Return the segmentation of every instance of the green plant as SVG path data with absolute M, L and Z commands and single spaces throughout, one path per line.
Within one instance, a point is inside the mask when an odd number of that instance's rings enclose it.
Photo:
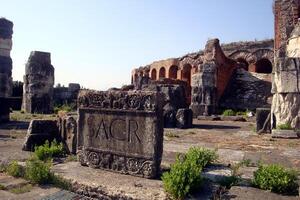
M 5 190 L 6 188 L 4 185 L 0 184 L 0 190 Z
M 201 175 L 202 169 L 207 165 L 217 159 L 217 155 L 216 155 L 215 151 L 208 150 L 203 148 L 190 148 L 186 155 L 177 155 L 176 161 L 171 167 L 170 171 L 163 174 L 162 179 L 164 188 L 173 198 L 178 199 L 182 199 L 197 188 L 200 187 L 203 181 L 203 177 Z
M 24 171 L 22 167 L 22 166 L 19 165 L 17 161 L 12 161 L 8 166 L 6 169 L 6 172 L 10 175 L 14 177 L 22 177 L 24 175 Z
M 69 162 L 77 161 L 77 156 L 75 155 L 69 155 L 66 159 L 66 160 L 64 161 Z
M 43 161 L 39 160 L 35 157 L 33 157 L 26 161 L 25 176 L 25 178 L 31 182 L 31 183 L 38 184 L 43 184 L 50 183 L 51 181 L 52 175 L 50 171 L 50 169 L 51 163 L 49 162 L 44 163 Z
M 291 124 L 287 123 L 283 124 L 279 124 L 276 128 L 276 129 L 283 130 L 292 130 L 293 128 L 292 129 Z
M 9 190 L 10 192 L 16 194 L 20 194 L 28 192 L 30 192 L 32 188 L 32 185 L 30 184 L 25 184 L 27 185 L 22 185 L 16 188 L 13 188 Z
M 257 187 L 265 190 L 269 190 L 273 192 L 284 194 L 294 194 L 298 193 L 298 187 L 299 187 L 296 181 L 297 181 L 297 173 L 294 171 L 289 169 L 285 169 L 285 168 L 279 165 L 274 164 L 272 165 L 260 165 L 258 171 L 254 172 L 254 176 L 253 185 Z
M 236 114 L 236 112 L 231 109 L 227 109 L 223 112 L 223 116 L 235 116 Z
M 179 135 L 176 134 L 171 132 L 169 132 L 165 134 L 166 137 L 173 138 L 179 138 Z
M 59 111 L 70 112 L 73 110 L 72 105 L 64 104 L 62 105 L 58 105 L 54 107 L 54 113 L 57 114 L 58 114 Z
M 47 140 L 44 145 L 35 147 L 35 149 L 34 153 L 38 159 L 39 159 L 44 161 L 52 158 L 55 157 L 63 156 L 65 153 L 64 148 L 62 143 L 58 144 L 56 140 L 53 140 L 50 145 L 48 140 Z

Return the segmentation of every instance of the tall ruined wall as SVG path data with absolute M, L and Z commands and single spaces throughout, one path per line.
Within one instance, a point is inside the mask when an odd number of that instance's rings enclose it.
M 299 108 L 300 102 L 300 57 L 299 53 L 300 24 L 298 21 L 300 14 L 299 10 L 300 0 L 276 0 L 274 5 L 275 23 L 275 64 L 273 72 L 272 93 L 273 93 L 272 110 L 272 126 L 274 128 L 280 124 L 289 123 L 294 127 L 300 129 L 300 112 Z
M 53 96 L 54 74 L 54 68 L 51 63 L 50 53 L 45 52 L 33 51 L 30 56 L 26 65 L 24 80 L 23 98 L 22 109 L 29 113 L 41 113 L 45 114 L 53 112 Z
M 6 19 L 2 18 L 0 18 L 0 122 L 9 121 L 9 102 L 8 98 L 11 96 L 12 92 L 12 60 L 10 56 L 10 52 L 12 48 L 13 23 L 10 21 Z

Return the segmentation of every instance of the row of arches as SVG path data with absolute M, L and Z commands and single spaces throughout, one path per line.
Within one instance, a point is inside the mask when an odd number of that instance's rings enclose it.
M 185 81 L 190 85 L 192 72 L 192 66 L 189 64 L 185 64 L 182 69 L 175 65 L 170 66 L 167 71 L 165 67 L 161 67 L 158 69 L 155 68 L 151 69 L 150 76 L 152 80 L 157 80 L 161 78 L 179 79 Z
M 269 59 L 265 58 L 263 58 L 254 63 L 249 64 L 244 58 L 238 58 L 237 61 L 246 71 L 254 72 L 259 73 L 263 73 L 268 74 L 272 73 L 272 67 L 273 69 L 272 63 Z

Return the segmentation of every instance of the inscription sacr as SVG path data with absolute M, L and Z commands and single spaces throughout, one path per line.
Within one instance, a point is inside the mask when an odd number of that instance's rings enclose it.
M 114 119 L 110 121 L 106 120 L 103 118 L 100 120 L 96 120 L 94 116 L 90 116 L 88 119 L 89 129 L 88 137 L 96 139 L 115 140 L 133 143 L 137 142 L 138 143 L 142 143 L 141 138 L 141 137 L 138 132 L 139 130 L 139 126 L 137 121 L 133 120 L 128 120 L 117 118 Z

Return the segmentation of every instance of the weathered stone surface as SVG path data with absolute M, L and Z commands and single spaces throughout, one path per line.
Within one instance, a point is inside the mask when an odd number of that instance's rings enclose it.
M 273 129 L 272 132 L 272 138 L 276 138 L 291 139 L 296 139 L 300 138 L 300 133 L 298 133 L 293 130 L 283 130 Z
M 220 100 L 219 105 L 223 108 L 227 108 L 239 110 L 244 110 L 248 109 L 250 110 L 254 110 L 258 107 L 271 107 L 271 101 L 268 101 L 271 96 L 271 74 L 261 77 L 256 73 L 251 73 L 242 69 L 237 69 L 233 74 L 231 79 L 223 95 Z
M 30 123 L 25 140 L 23 147 L 23 150 L 28 151 L 33 151 L 35 146 L 43 145 L 46 141 L 47 140 L 50 142 L 56 139 L 57 143 L 61 141 L 61 138 L 59 134 L 59 130 L 58 128 L 57 121 L 53 120 L 32 120 Z
M 0 99 L 0 123 L 3 122 L 9 121 L 9 101 L 2 98 L 7 98 L 11 96 L 12 92 L 12 60 L 10 57 L 10 52 L 12 48 L 12 40 L 11 42 L 13 32 L 12 27 L 13 29 L 13 23 L 10 21 L 4 18 L 0 18 Z
M 179 128 L 191 128 L 192 126 L 193 117 L 193 113 L 191 109 L 178 109 L 176 116 L 176 127 Z
M 53 101 L 55 105 L 61 105 L 65 104 L 74 105 L 74 107 L 77 107 L 75 106 L 77 103 L 77 98 L 80 88 L 80 84 L 72 83 L 70 83 L 68 87 L 60 86 L 60 85 L 55 87 L 53 93 Z M 75 109 L 77 108 L 73 108 Z
M 96 92 L 94 91 L 80 91 L 78 99 L 79 110 L 78 129 L 78 152 L 80 164 L 112 171 L 150 178 L 156 177 L 159 172 L 162 154 L 163 134 L 161 94 L 155 92 L 133 91 L 130 92 L 118 91 Z
M 54 68 L 51 63 L 50 53 L 45 52 L 33 51 L 30 55 L 29 59 L 26 65 L 24 80 L 23 100 L 22 107 L 23 110 L 30 113 L 36 113 L 47 114 L 53 112 L 53 96 L 54 74 Z
M 76 154 L 77 140 L 77 116 L 73 115 L 67 115 L 59 117 L 59 131 L 63 142 L 65 143 L 66 149 L 70 154 Z
M 271 133 L 271 109 L 269 108 L 257 108 L 256 111 L 256 129 L 257 133 L 261 134 L 262 133 Z

